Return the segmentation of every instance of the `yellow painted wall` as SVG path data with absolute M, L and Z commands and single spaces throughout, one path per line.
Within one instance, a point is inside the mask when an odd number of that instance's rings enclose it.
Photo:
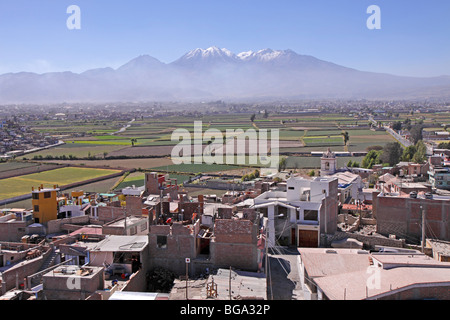
M 33 194 L 38 194 L 38 199 L 34 199 L 35 195 L 32 199 L 33 210 L 35 209 L 35 206 L 39 206 L 39 211 L 34 211 L 32 216 L 39 219 L 39 223 L 46 223 L 49 221 L 57 219 L 58 210 L 57 199 L 57 190 L 49 190 L 50 194 L 50 198 L 45 198 L 45 192 L 41 191 L 34 191 Z

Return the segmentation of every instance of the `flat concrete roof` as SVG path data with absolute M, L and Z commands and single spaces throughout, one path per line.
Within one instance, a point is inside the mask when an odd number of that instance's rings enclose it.
M 126 251 L 133 252 L 138 252 L 143 251 L 148 244 L 148 237 L 140 235 L 131 236 L 119 235 L 109 235 L 108 237 L 90 247 L 90 252 L 122 252 Z
M 379 270 L 380 280 L 378 284 L 370 288 L 367 285 L 374 275 L 374 272 L 369 272 L 367 269 L 363 270 L 314 279 L 317 284 L 327 297 L 333 300 L 354 300 L 373 299 L 385 295 L 389 295 L 416 286 L 439 286 L 443 285 L 450 286 L 450 268 L 441 269 L 421 267 L 400 267 L 386 270 L 387 269 L 376 268 Z

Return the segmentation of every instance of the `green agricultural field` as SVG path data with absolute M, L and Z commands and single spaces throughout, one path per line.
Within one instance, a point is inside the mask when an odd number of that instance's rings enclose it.
M 120 172 L 117 170 L 95 169 L 89 168 L 75 168 L 68 167 L 39 173 L 38 173 L 0 180 L 0 200 L 7 199 L 26 194 L 31 193 L 32 187 L 38 187 L 42 184 L 46 187 L 52 187 L 55 185 L 61 186 L 109 175 Z
M 200 173 L 206 173 L 223 172 L 223 171 L 240 169 L 243 167 L 230 165 L 212 164 L 211 165 L 205 164 L 196 164 L 185 164 L 173 165 L 151 168 L 156 171 L 166 172 L 193 173 L 191 174 Z
M 35 163 L 19 162 L 11 161 L 7 161 L 9 162 L 0 163 L 0 172 L 4 172 L 14 170 L 26 168 L 36 166 L 39 164 Z
M 132 174 L 131 174 L 120 183 L 116 188 L 117 190 L 125 188 L 131 186 L 141 187 L 144 186 L 145 180 L 144 182 L 145 174 L 141 172 L 137 172 Z M 188 180 L 191 176 L 190 175 L 186 175 L 170 174 L 170 178 L 173 179 L 177 179 L 177 184 L 181 184 Z
M 103 157 L 104 153 L 108 153 L 122 149 L 126 147 L 122 145 L 111 145 L 93 144 L 89 144 L 67 143 L 67 144 L 44 150 L 28 154 L 20 158 L 34 159 L 33 158 L 41 156 L 44 158 L 47 156 L 51 156 L 53 157 L 57 156 L 59 157 L 64 155 L 68 157 L 72 155 L 76 157 L 83 158 L 90 156 L 88 155 L 94 156 Z
M 329 138 L 326 136 L 320 136 L 316 137 L 308 137 L 303 139 L 304 143 L 308 146 L 322 146 L 326 147 L 328 146 L 343 145 L 343 137 L 341 136 L 330 136 Z

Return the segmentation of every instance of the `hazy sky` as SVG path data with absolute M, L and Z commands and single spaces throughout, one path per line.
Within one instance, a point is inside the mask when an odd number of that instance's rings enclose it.
M 82 72 L 91 68 L 109 66 L 115 68 L 142 54 L 148 54 L 166 63 L 172 62 L 192 49 L 216 46 L 228 49 L 235 53 L 266 48 L 279 49 L 288 49 L 356 69 L 402 75 L 427 76 L 450 75 L 450 0 L 419 1 L 415 0 L 207 0 L 26 0 L 1 0 L 0 5 L 0 73 L 26 71 L 36 72 L 65 71 Z M 70 15 L 65 12 L 70 5 L 78 5 L 81 10 L 81 30 L 69 30 L 65 24 Z M 381 9 L 381 30 L 369 30 L 365 24 L 370 15 L 366 11 L 370 5 L 378 5 Z

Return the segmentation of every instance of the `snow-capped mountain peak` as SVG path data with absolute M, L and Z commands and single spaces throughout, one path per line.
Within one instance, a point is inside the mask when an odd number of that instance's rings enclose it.
M 203 58 L 225 57 L 231 58 L 235 58 L 235 55 L 229 50 L 225 48 L 221 49 L 215 46 L 204 49 L 198 48 L 189 52 L 184 56 L 182 58 L 186 60 L 192 59 Z
M 269 48 L 267 49 L 260 50 L 256 52 L 250 51 L 240 53 L 236 56 L 242 60 L 245 61 L 249 61 L 254 60 L 252 61 L 266 62 L 275 60 L 281 57 L 286 56 L 294 52 L 290 50 L 273 50 Z

